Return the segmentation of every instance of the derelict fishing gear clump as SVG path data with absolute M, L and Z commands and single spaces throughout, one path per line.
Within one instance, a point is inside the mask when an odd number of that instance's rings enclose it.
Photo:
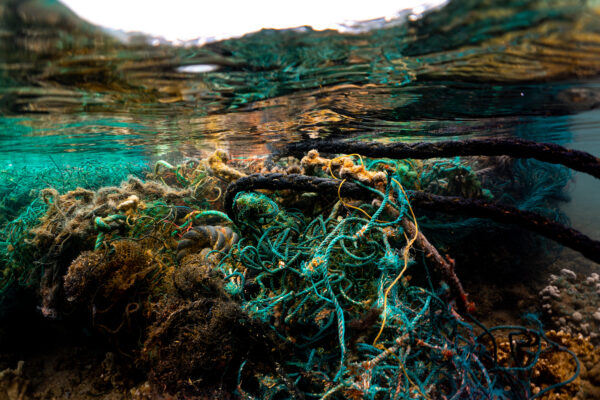
M 450 223 L 476 233 L 485 220 L 523 228 L 574 249 L 595 262 L 600 261 L 600 243 L 562 224 L 554 205 L 569 177 L 563 167 L 543 169 L 509 157 L 530 158 L 561 165 L 598 176 L 600 162 L 595 157 L 556 146 L 509 139 L 409 145 L 366 144 L 351 142 L 310 142 L 291 145 L 273 158 L 231 160 L 220 150 L 203 160 L 188 160 L 176 166 L 161 160 L 145 178 L 131 177 L 117 185 L 62 191 L 49 187 L 4 228 L 0 295 L 17 285 L 36 292 L 43 317 L 58 319 L 78 318 L 79 324 L 100 333 L 150 381 L 153 391 L 191 397 L 216 395 L 249 399 L 326 398 L 404 399 L 413 398 L 540 398 L 549 393 L 574 393 L 581 366 L 568 341 L 545 332 L 538 318 L 529 314 L 526 326 L 485 327 L 473 316 L 477 309 L 456 272 L 454 259 L 438 250 L 435 239 L 423 233 Z M 562 365 L 570 372 L 565 378 L 539 373 L 553 354 L 567 353 Z M 522 183 L 535 174 L 563 176 L 549 191 L 538 185 L 523 192 Z M 500 191 L 492 185 L 505 182 Z M 446 238 L 452 251 L 452 236 Z

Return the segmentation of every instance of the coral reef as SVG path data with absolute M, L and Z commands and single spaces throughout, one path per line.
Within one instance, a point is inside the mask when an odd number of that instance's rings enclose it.
M 580 334 L 571 334 L 564 331 L 550 330 L 544 334 L 556 347 L 550 348 L 548 342 L 541 343 L 539 359 L 533 360 L 530 355 L 526 357 L 525 363 L 535 361 L 535 365 L 532 370 L 530 386 L 532 395 L 537 395 L 543 390 L 549 387 L 567 381 L 570 377 L 575 377 L 570 383 L 554 390 L 543 394 L 539 398 L 546 400 L 573 399 L 597 399 L 600 393 L 600 349 Z M 505 366 L 514 365 L 514 361 L 509 340 L 505 338 L 498 341 L 498 363 Z M 581 373 L 575 374 L 579 367 Z M 564 350 L 569 349 L 572 354 Z M 576 361 L 573 355 L 577 357 Z
M 542 299 L 542 309 L 546 317 L 552 324 L 557 329 L 573 334 L 580 334 L 590 338 L 590 341 L 596 345 L 600 345 L 600 274 L 592 273 L 588 276 L 578 277 L 576 273 L 568 269 L 562 269 L 559 274 L 554 274 L 550 276 L 548 284 L 539 294 Z

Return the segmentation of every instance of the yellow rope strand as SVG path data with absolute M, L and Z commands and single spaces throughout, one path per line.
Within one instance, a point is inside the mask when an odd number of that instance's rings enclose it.
M 346 179 L 343 179 L 338 188 L 338 196 L 339 200 L 343 206 L 357 210 L 361 212 L 367 216 L 367 218 L 371 219 L 372 218 L 367 212 L 362 209 L 358 207 L 356 207 L 344 202 L 341 197 L 341 189 L 342 185 L 346 182 Z
M 404 265 L 402 270 L 392 283 L 386 290 L 384 294 L 383 322 L 377 335 L 373 342 L 373 346 L 375 346 L 381 335 L 385 327 L 387 319 L 387 301 L 389 293 L 401 278 L 406 270 L 408 266 L 408 254 L 418 236 L 419 230 L 417 220 L 411 206 L 407 196 L 401 184 L 395 179 L 392 180 L 401 187 L 400 188 L 407 201 L 410 212 L 415 224 L 415 233 L 414 237 L 409 240 L 403 251 Z

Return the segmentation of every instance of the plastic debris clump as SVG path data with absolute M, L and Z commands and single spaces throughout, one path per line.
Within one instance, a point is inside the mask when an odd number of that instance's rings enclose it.
M 226 153 L 219 150 L 205 160 L 188 160 L 176 166 L 160 160 L 144 179 L 131 177 L 118 185 L 91 189 L 73 188 L 64 192 L 48 187 L 18 217 L 5 226 L 2 238 L 6 251 L 1 262 L 3 273 L 0 295 L 18 284 L 39 294 L 41 313 L 48 318 L 73 318 L 80 316 L 134 359 L 136 367 L 145 374 L 154 391 L 193 397 L 217 393 L 249 399 L 322 398 L 406 399 L 411 398 L 535 398 L 574 381 L 580 367 L 541 388 L 529 382 L 537 362 L 550 352 L 564 352 L 578 366 L 576 354 L 546 336 L 538 320 L 531 316 L 527 327 L 485 327 L 470 314 L 474 309 L 454 271 L 454 260 L 441 254 L 423 234 L 409 194 L 426 188 L 434 194 L 488 200 L 497 195 L 485 187 L 479 171 L 493 163 L 461 159 L 416 161 L 366 158 L 358 155 L 324 157 L 314 150 L 301 159 L 287 159 L 279 164 L 267 159 L 229 161 Z M 235 190 L 235 182 L 253 178 L 255 172 L 274 173 L 270 189 Z M 507 350 L 500 345 L 506 334 L 518 344 Z M 352 183 L 357 197 L 347 196 L 347 183 Z M 512 359 L 499 357 L 499 345 Z M 541 195 L 538 205 L 548 201 Z

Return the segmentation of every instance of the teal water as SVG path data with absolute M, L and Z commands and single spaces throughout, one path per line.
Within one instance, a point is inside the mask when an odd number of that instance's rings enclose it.
M 411 141 L 451 138 L 513 136 L 562 144 L 600 155 L 600 6 L 594 1 L 456 1 L 415 21 L 353 35 L 307 28 L 281 31 L 268 30 L 200 47 L 151 45 L 149 38 L 135 37 L 125 44 L 87 23 L 56 2 L 32 1 L 4 1 L 0 10 L 0 162 L 7 168 L 83 165 L 91 161 L 117 165 L 123 163 L 145 164 L 158 159 L 173 161 L 223 148 L 235 156 L 266 154 L 285 143 L 309 137 L 374 138 Z M 572 185 L 573 201 L 566 206 L 575 226 L 587 229 L 600 226 L 597 204 L 599 189 L 587 178 L 578 176 Z
M 0 161 L 7 169 L 77 166 L 91 162 L 147 164 L 158 159 L 177 160 L 223 148 L 235 156 L 264 155 L 286 143 L 308 137 L 373 138 L 412 141 L 453 138 L 513 136 L 558 143 L 600 155 L 600 77 L 600 6 L 594 1 L 469 1 L 453 2 L 419 20 L 352 35 L 306 28 L 282 31 L 266 30 L 240 38 L 194 47 L 149 44 L 151 40 L 140 36 L 123 43 L 85 22 L 58 3 L 38 1 L 4 1 L 0 13 Z M 588 177 L 577 177 L 572 184 L 573 201 L 565 205 L 575 226 L 587 230 L 600 226 L 600 217 L 595 209 L 600 192 Z

